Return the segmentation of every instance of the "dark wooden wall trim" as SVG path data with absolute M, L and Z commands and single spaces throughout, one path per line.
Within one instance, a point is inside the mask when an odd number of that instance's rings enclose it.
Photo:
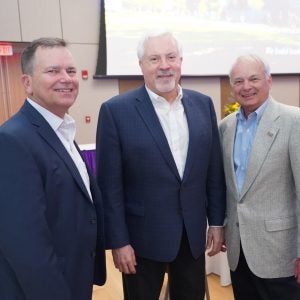
M 230 83 L 229 82 L 229 78 L 227 77 L 221 77 L 220 80 L 221 101 L 221 118 L 225 117 L 224 116 L 224 109 L 225 105 L 235 102 L 232 96 Z
M 123 93 L 131 89 L 134 89 L 138 87 L 143 85 L 144 83 L 144 81 L 142 77 L 139 79 L 121 79 L 118 81 L 119 87 L 119 94 Z

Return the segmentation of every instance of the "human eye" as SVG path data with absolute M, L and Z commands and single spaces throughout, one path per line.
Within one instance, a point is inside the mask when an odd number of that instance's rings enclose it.
M 259 79 L 261 78 L 254 76 L 256 77 L 251 77 L 249 80 L 250 82 L 255 83 L 261 80 Z
M 172 62 L 176 60 L 177 59 L 177 55 L 175 54 L 172 54 L 168 55 L 168 60 Z
M 233 80 L 233 84 L 234 86 L 238 86 L 242 84 L 243 82 L 243 80 L 239 78 Z
M 47 73 L 53 75 L 58 73 L 60 71 L 58 69 L 54 68 L 50 68 L 45 70 L 47 71 L 44 73 Z
M 150 58 L 149 56 L 149 61 L 154 64 L 159 62 L 159 58 L 156 56 L 151 56 Z
M 70 75 L 75 75 L 77 72 L 78 71 L 74 68 L 69 68 L 65 71 Z

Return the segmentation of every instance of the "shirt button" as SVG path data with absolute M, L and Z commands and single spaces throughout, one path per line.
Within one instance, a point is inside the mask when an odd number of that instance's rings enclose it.
M 94 225 L 97 223 L 96 219 L 91 219 L 90 222 L 93 226 Z

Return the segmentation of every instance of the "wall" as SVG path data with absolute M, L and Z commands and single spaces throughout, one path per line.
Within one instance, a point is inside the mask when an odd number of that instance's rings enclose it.
M 99 31 L 100 0 L 0 0 L 0 41 L 28 42 L 36 38 L 43 36 L 55 36 L 64 38 L 68 41 L 78 67 L 79 73 L 84 69 L 88 70 L 89 74 L 88 80 L 84 80 L 80 79 L 80 92 L 76 104 L 71 108 L 70 112 L 75 119 L 77 124 L 77 141 L 80 143 L 94 143 L 99 108 L 102 102 L 119 93 L 119 83 L 117 79 L 100 79 L 95 80 L 92 78 L 95 71 L 97 58 Z M 213 98 L 218 118 L 220 118 L 224 100 L 225 99 L 221 99 L 221 77 L 202 77 L 200 78 L 183 78 L 181 83 L 183 87 L 200 91 L 208 94 Z M 299 75 L 291 76 L 275 76 L 273 79 L 272 95 L 279 100 L 288 104 L 299 106 Z M 86 125 L 85 121 L 85 115 L 91 116 L 91 123 Z

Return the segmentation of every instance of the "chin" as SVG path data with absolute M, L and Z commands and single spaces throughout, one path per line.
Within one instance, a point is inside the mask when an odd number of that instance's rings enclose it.
M 162 93 L 167 93 L 172 92 L 175 88 L 175 86 L 176 88 L 175 83 L 170 83 L 172 84 L 165 85 L 161 85 L 157 86 L 157 90 Z

